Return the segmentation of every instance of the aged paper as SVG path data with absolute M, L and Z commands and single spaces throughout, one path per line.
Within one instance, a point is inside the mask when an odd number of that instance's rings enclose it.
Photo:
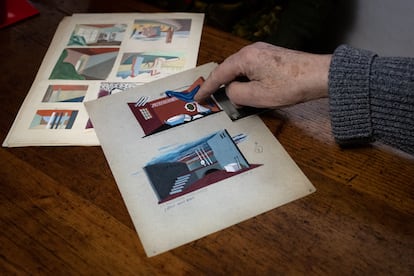
M 197 59 L 204 15 L 197 13 L 112 13 L 110 14 L 76 14 L 64 18 L 58 27 L 30 90 L 17 115 L 10 131 L 3 144 L 8 147 L 62 145 L 100 145 L 82 102 L 112 94 L 195 67 Z
M 85 104 L 106 157 L 144 248 L 148 256 L 154 256 L 235 224 L 309 194 L 316 190 L 275 138 L 258 116 L 254 115 L 234 121 L 223 111 L 218 111 L 213 103 L 195 108 L 191 99 L 178 100 L 172 96 L 166 96 L 170 90 L 194 91 L 194 84 L 199 77 L 206 77 L 217 64 L 211 63 L 166 78 L 133 88 L 124 92 L 84 103 Z M 180 110 L 179 103 L 181 103 L 183 113 L 176 115 L 167 113 L 173 109 Z

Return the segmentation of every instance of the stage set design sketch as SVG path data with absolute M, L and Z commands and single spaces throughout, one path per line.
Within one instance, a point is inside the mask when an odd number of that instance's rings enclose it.
M 111 71 L 117 57 L 119 49 L 117 48 L 65 48 L 63 51 L 50 75 L 51 80 L 57 79 L 58 80 L 66 79 L 71 80 L 105 80 Z
M 87 92 L 88 86 L 86 85 L 49 85 L 43 98 L 41 102 L 83 102 L 84 99 Z
M 174 37 L 188 39 L 191 27 L 191 19 L 164 19 L 160 20 L 134 20 L 134 28 L 132 33 L 131 38 L 138 40 L 153 41 L 163 41 L 166 43 L 171 43 Z
M 69 41 L 68 46 L 105 46 L 120 45 L 123 40 L 124 35 L 126 31 L 127 24 L 80 24 L 76 25 L 72 34 Z
M 118 69 L 116 76 L 125 79 L 136 79 L 140 81 L 159 75 L 165 74 L 169 75 L 181 71 L 185 64 L 185 58 L 183 53 L 160 53 L 144 52 L 142 53 L 125 53 L 122 58 L 121 63 Z
M 236 143 L 226 130 L 222 130 L 202 138 L 196 141 L 181 145 L 155 158 L 146 164 L 144 169 L 158 198 L 160 204 L 196 190 L 207 186 L 257 167 L 262 164 L 249 164 L 238 148 Z M 238 142 L 242 141 L 239 138 Z
M 101 88 L 101 83 L 132 83 L 140 85 L 192 68 L 196 65 L 204 15 L 196 13 L 124 13 L 98 14 L 75 14 L 65 17 L 60 24 L 51 43 L 36 77 L 3 144 L 10 147 L 35 145 L 39 146 L 56 145 L 100 145 L 84 106 L 84 102 L 105 96 Z M 70 124 L 56 128 L 50 133 L 49 123 L 43 123 L 55 116 L 38 115 L 53 112 L 60 115 L 62 110 L 70 110 L 73 115 Z M 83 87 L 82 91 L 70 87 Z M 126 88 L 115 90 L 121 92 Z M 110 91 L 106 95 L 116 92 Z
M 217 112 L 220 112 L 221 110 L 217 103 L 211 99 L 204 104 L 200 104 L 194 101 L 194 96 L 204 80 L 201 76 L 191 85 L 186 89 L 181 91 L 166 90 L 164 96 L 151 101 L 146 95 L 141 97 L 135 102 L 129 102 L 128 105 L 144 132 L 146 136 L 174 127 L 186 123 L 199 119 Z
M 78 113 L 78 110 L 38 110 L 36 113 L 30 126 L 31 129 L 71 129 Z

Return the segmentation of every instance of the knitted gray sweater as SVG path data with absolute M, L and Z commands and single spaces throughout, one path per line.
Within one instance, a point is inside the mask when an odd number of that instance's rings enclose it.
M 414 155 L 414 58 L 390 57 L 380 57 L 372 52 L 353 48 L 346 45 L 341 45 L 335 51 L 332 58 L 329 75 L 329 98 L 332 128 L 336 141 L 343 146 L 355 144 L 369 143 L 376 140 L 400 149 Z

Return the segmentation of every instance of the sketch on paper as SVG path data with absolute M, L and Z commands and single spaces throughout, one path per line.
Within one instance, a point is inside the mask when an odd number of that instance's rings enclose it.
M 116 76 L 124 79 L 131 78 L 135 81 L 142 81 L 146 82 L 157 77 L 159 77 L 175 73 L 182 71 L 185 65 L 185 59 L 183 53 L 165 53 L 157 52 L 155 53 L 147 52 L 141 53 L 124 53 L 121 60 L 121 63 L 118 69 Z
M 200 77 L 193 84 L 183 91 L 164 91 L 165 96 L 152 100 L 147 96 L 142 96 L 135 102 L 131 102 L 127 103 L 146 136 L 166 130 L 176 126 L 190 122 L 221 111 L 218 105 L 211 99 L 202 104 L 197 103 L 194 99 L 194 96 L 197 92 L 204 79 Z
M 78 111 L 76 110 L 37 110 L 35 115 L 30 125 L 30 129 L 71 129 L 75 121 Z
M 145 165 L 144 170 L 147 175 L 160 204 L 215 183 L 242 173 L 262 165 L 259 164 L 249 164 L 241 152 L 233 139 L 226 130 L 221 130 L 195 141 L 179 145 L 156 157 Z
M 88 85 L 49 85 L 41 102 L 47 102 L 51 103 L 58 102 L 83 102 L 88 89 Z
M 139 40 L 144 41 L 163 41 L 166 43 L 172 43 L 173 38 L 182 39 L 187 39 L 189 35 L 191 27 L 191 19 L 163 19 L 157 20 L 135 20 L 134 22 L 133 31 L 131 35 L 131 39 Z
M 54 79 L 81 80 L 104 80 L 107 78 L 111 71 L 118 54 L 119 48 L 68 48 L 64 49 L 57 62 L 49 78 Z
M 127 24 L 77 24 L 74 29 L 69 39 L 68 46 L 115 46 L 120 45 L 123 39 L 126 30 Z

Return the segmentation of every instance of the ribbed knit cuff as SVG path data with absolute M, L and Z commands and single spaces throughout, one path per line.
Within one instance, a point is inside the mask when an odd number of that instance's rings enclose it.
M 344 45 L 340 45 L 335 51 L 332 58 L 329 74 L 329 99 L 332 128 L 333 134 L 338 144 L 342 145 L 371 142 L 373 132 L 371 119 L 370 102 L 370 76 L 370 67 L 376 55 L 370 51 L 360 50 Z

